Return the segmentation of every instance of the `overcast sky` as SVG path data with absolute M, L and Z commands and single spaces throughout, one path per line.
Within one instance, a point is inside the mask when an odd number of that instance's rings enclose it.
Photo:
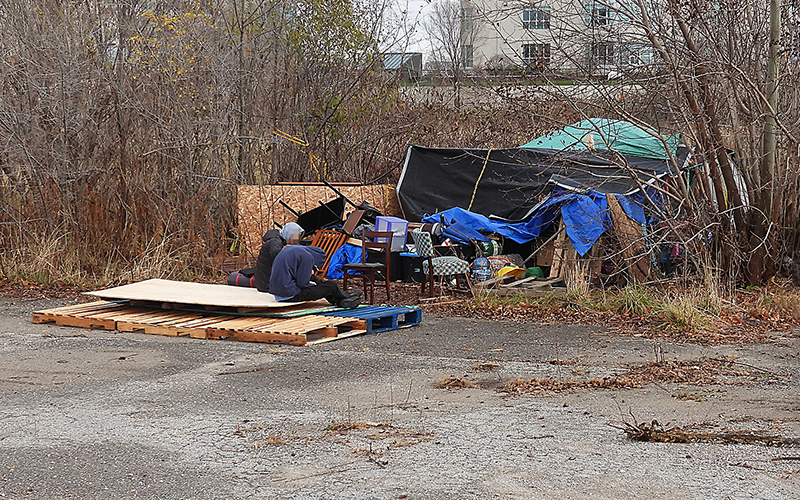
M 414 30 L 410 37 L 409 44 L 405 51 L 408 52 L 422 52 L 427 55 L 430 51 L 430 44 L 427 42 L 422 25 L 422 21 L 425 15 L 427 6 L 431 3 L 430 0 L 396 0 L 398 13 L 402 12 L 406 12 L 405 18 L 408 26 Z

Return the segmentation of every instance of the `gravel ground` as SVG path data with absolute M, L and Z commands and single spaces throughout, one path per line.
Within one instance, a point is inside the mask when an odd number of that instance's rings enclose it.
M 800 396 L 796 385 L 800 339 L 796 332 L 772 335 L 769 343 L 720 346 L 663 344 L 668 361 L 732 355 L 749 374 L 735 377 L 724 384 L 701 386 L 662 384 L 633 389 L 586 389 L 555 395 L 506 396 L 494 389 L 512 380 L 550 377 L 562 380 L 613 375 L 628 366 L 654 361 L 652 340 L 607 333 L 603 327 L 502 323 L 425 315 L 418 327 L 304 347 L 162 337 L 31 324 L 31 311 L 68 304 L 69 300 L 0 299 L 0 498 L 165 499 L 304 498 L 412 499 L 563 498 L 800 499 L 800 449 L 721 443 L 648 443 L 632 441 L 608 423 L 622 419 L 688 426 L 702 423 L 713 429 L 761 430 L 787 437 L 800 437 Z M 477 387 L 450 391 L 435 385 L 448 377 L 470 380 Z

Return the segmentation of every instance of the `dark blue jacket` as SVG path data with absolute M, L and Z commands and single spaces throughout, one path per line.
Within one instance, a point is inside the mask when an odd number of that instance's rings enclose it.
M 290 298 L 300 293 L 301 289 L 308 286 L 312 276 L 314 266 L 320 267 L 325 263 L 326 253 L 319 247 L 292 245 L 283 247 L 274 260 L 270 280 L 269 292 L 277 297 Z

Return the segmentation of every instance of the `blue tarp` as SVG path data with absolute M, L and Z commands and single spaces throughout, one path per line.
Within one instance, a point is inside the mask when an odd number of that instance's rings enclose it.
M 484 216 L 470 212 L 460 208 L 452 208 L 436 214 L 425 216 L 421 222 L 428 223 L 440 222 L 443 215 L 445 223 L 444 236 L 458 242 L 467 244 L 471 240 L 484 241 L 488 239 L 478 231 L 498 234 L 518 243 L 525 243 L 539 236 L 543 230 L 555 220 L 556 216 L 560 214 L 564 221 L 567 234 L 573 245 L 580 255 L 584 255 L 611 224 L 605 195 L 593 192 L 587 195 L 568 192 L 557 188 L 557 192 L 544 203 L 529 221 L 516 223 L 506 223 L 491 220 Z
M 485 216 L 456 207 L 431 215 L 426 214 L 422 219 L 422 223 L 439 223 L 444 216 L 444 225 L 443 235 L 461 243 L 469 243 L 470 240 L 486 241 L 489 239 L 478 232 L 479 230 L 500 234 L 518 243 L 524 243 L 538 236 L 539 232 L 525 226 L 525 223 L 510 224 L 491 220 Z
M 336 251 L 331 257 L 328 270 L 326 277 L 328 279 L 339 279 L 343 278 L 343 265 L 351 263 L 360 263 L 362 259 L 362 248 L 355 245 L 349 244 L 345 244 Z

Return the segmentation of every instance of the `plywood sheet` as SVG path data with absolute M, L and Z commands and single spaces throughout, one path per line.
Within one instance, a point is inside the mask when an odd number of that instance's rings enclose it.
M 215 284 L 208 284 L 157 279 L 152 279 L 140 282 L 98 291 L 86 292 L 86 294 L 106 299 L 118 299 L 224 307 L 247 308 L 283 308 L 300 303 L 277 301 L 272 294 L 259 292 L 257 289 Z
M 276 227 L 274 223 L 283 224 L 296 221 L 297 217 L 279 203 L 280 199 L 299 213 L 303 213 L 339 197 L 332 190 L 323 185 L 280 184 L 264 186 L 242 185 L 237 187 L 238 217 L 238 226 L 242 245 L 249 254 L 257 254 L 261 244 L 261 236 L 269 229 Z M 402 217 L 400 208 L 394 186 L 386 185 L 373 185 L 341 186 L 335 185 L 336 189 L 356 205 L 365 200 L 385 215 Z M 352 206 L 346 205 L 346 212 L 352 211 Z

